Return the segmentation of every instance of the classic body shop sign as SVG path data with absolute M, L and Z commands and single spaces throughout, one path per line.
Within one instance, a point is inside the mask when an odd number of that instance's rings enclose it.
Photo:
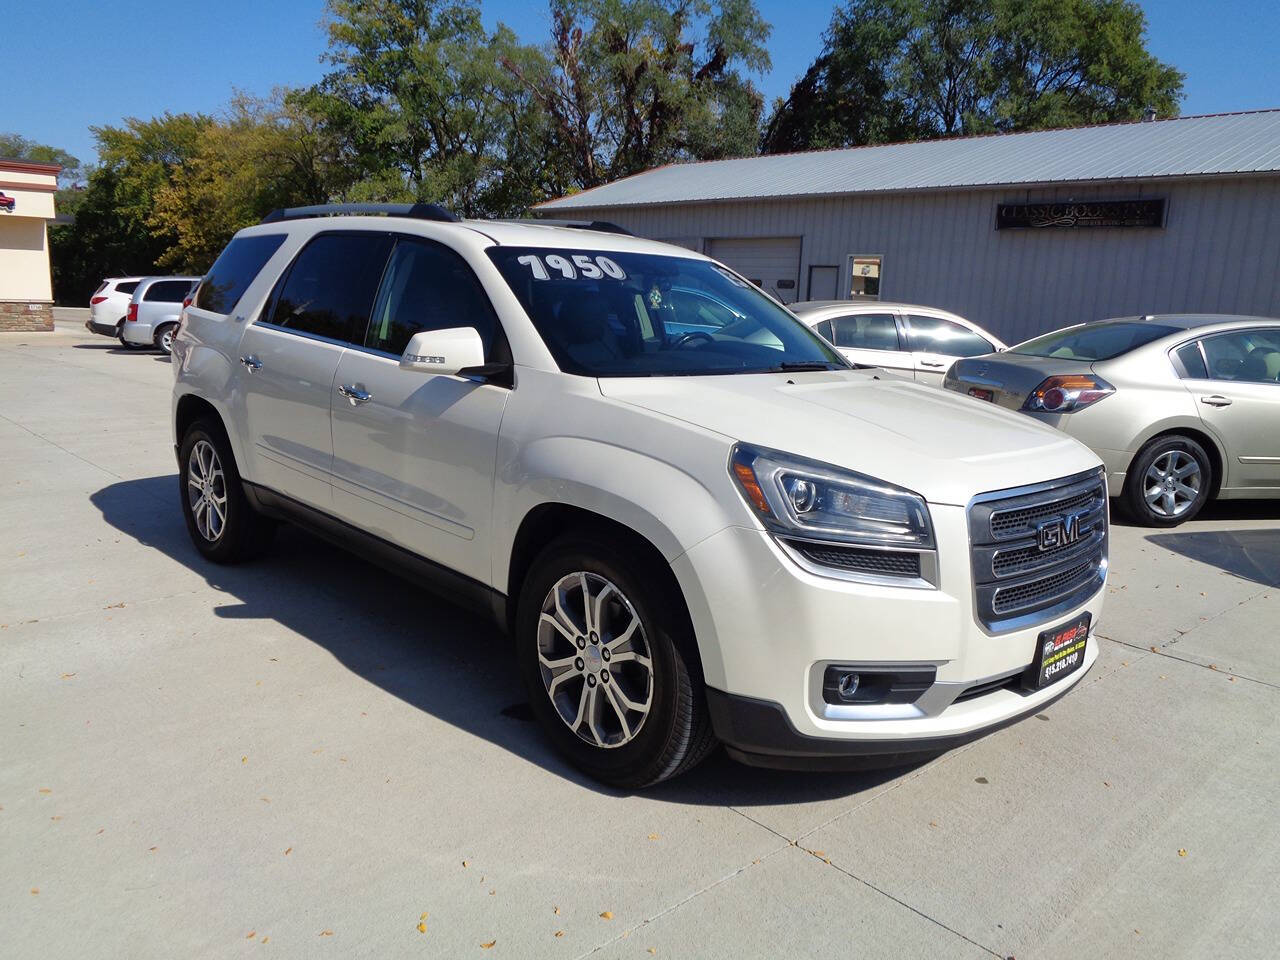
M 1033 229 L 1107 227 L 1162 228 L 1165 222 L 1165 198 L 1134 200 L 1106 200 L 997 204 L 996 229 Z

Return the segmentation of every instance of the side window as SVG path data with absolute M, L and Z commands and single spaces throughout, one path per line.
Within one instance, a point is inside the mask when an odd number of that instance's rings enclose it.
M 832 322 L 831 320 L 824 320 L 815 325 L 814 329 L 823 337 L 829 341 L 834 343 L 833 336 L 834 336 Z
M 916 352 L 928 352 L 957 357 L 972 357 L 996 352 L 993 344 L 964 326 L 945 319 L 911 315 L 907 316 L 910 349 Z
M 892 351 L 900 350 L 896 321 L 892 313 L 868 313 L 837 317 L 832 321 L 834 332 L 834 343 L 839 347 Z
M 151 284 L 144 293 L 143 300 L 150 302 L 181 302 L 189 291 L 193 282 L 187 278 L 182 280 L 174 280 L 158 281 Z
M 262 268 L 284 241 L 285 234 L 267 234 L 233 238 L 217 259 L 199 286 L 194 303 L 197 308 L 228 315 Z
M 372 318 L 363 341 L 365 346 L 396 355 L 402 354 L 413 334 L 423 331 L 472 326 L 477 329 L 484 344 L 486 358 L 491 358 L 497 322 L 493 309 L 477 278 L 461 256 L 444 246 L 428 241 L 400 238 L 397 242 L 377 296 Z
M 1202 342 L 1210 379 L 1265 383 L 1280 383 L 1280 330 L 1247 330 L 1206 337 Z
M 1174 352 L 1181 369 L 1178 371 L 1180 376 L 1185 379 L 1208 379 L 1208 373 L 1204 359 L 1200 351 L 1199 342 L 1191 342 L 1180 347 Z
M 392 242 L 390 234 L 369 232 L 322 233 L 313 238 L 296 257 L 285 276 L 270 313 L 270 322 L 273 326 L 357 344 L 363 341 L 374 298 Z

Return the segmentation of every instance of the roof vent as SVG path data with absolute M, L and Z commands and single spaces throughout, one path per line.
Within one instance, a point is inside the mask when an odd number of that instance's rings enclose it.
M 1154 106 L 1148 106 L 1144 109 L 1142 118 L 1144 122 L 1151 122 L 1157 120 L 1157 112 Z

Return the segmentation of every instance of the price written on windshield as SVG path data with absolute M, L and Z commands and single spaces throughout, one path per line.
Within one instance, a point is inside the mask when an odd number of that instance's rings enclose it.
M 577 279 L 596 280 L 605 277 L 620 281 L 626 279 L 626 273 L 616 262 L 605 256 L 574 255 L 550 253 L 541 257 L 534 255 L 525 255 L 517 258 L 517 262 L 529 268 L 535 280 L 550 280 L 553 272 L 563 278 L 571 280 Z

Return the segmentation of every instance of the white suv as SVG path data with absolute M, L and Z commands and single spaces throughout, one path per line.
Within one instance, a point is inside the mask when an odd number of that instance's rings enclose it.
M 246 558 L 267 543 L 275 519 L 296 521 L 490 614 L 510 632 L 535 713 L 553 742 L 579 767 L 609 784 L 637 788 L 690 768 L 719 741 L 745 762 L 779 767 L 887 764 L 934 754 L 1040 710 L 1076 684 L 1099 653 L 1091 628 L 1101 610 L 1108 541 L 1106 484 L 1097 456 L 1068 436 L 989 404 L 852 368 L 834 349 L 734 271 L 692 252 L 589 225 L 461 221 L 436 206 L 304 208 L 278 212 L 237 234 L 201 283 L 174 342 L 174 422 L 182 507 L 195 546 L 218 563 Z M 672 303 L 695 295 L 719 305 L 705 329 L 690 330 Z

